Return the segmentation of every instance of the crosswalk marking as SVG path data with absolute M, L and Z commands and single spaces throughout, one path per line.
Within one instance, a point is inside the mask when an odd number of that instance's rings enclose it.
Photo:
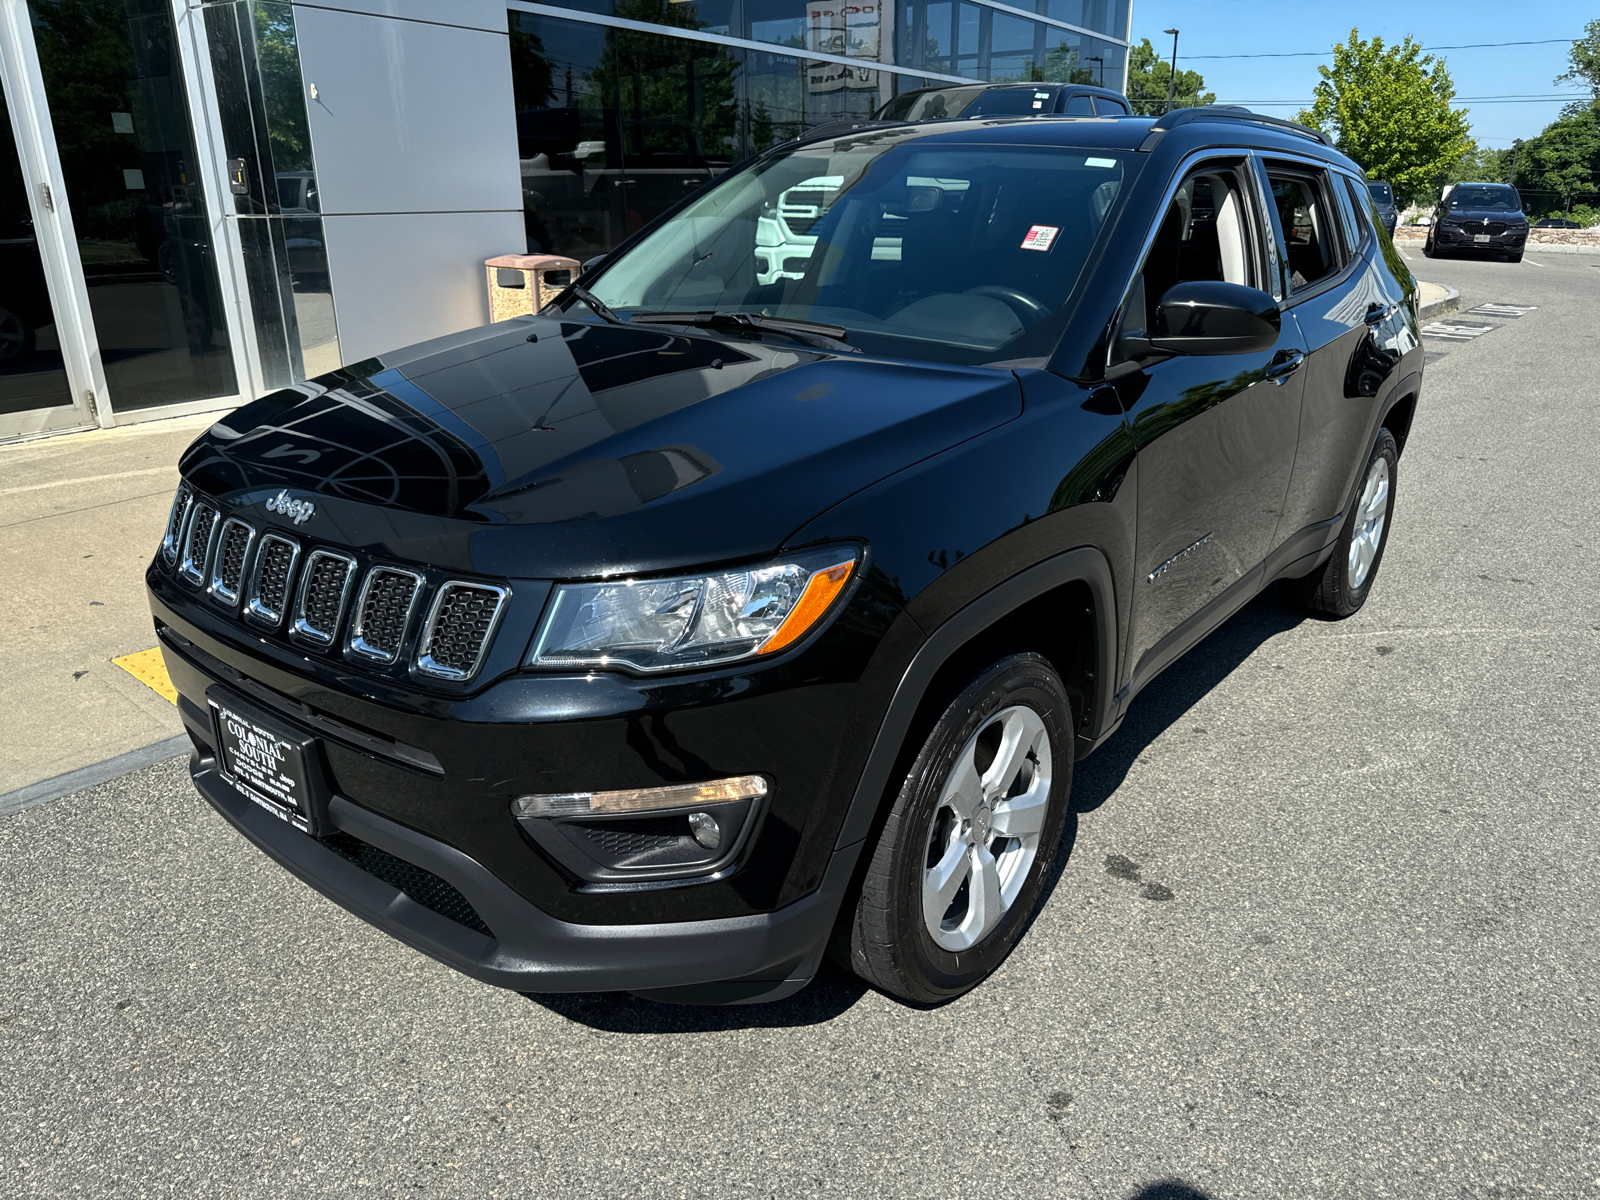
M 1506 303 L 1491 302 L 1480 305 L 1468 311 L 1472 314 L 1511 319 L 1517 319 L 1530 312 L 1537 310 L 1537 306 L 1525 306 Z
M 1492 325 L 1473 322 L 1445 321 L 1432 323 L 1423 327 L 1422 331 L 1424 335 L 1450 341 L 1471 341 L 1496 328 Z

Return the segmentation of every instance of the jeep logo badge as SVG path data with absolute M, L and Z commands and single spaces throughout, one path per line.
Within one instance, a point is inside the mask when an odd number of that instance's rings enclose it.
M 282 490 L 277 495 L 266 502 L 265 506 L 268 511 L 282 514 L 291 518 L 294 524 L 298 526 L 311 518 L 315 512 L 315 505 L 309 501 L 293 499 L 286 490 Z

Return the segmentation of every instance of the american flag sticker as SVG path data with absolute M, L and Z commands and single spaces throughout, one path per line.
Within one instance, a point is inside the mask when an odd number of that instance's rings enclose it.
M 1048 251 L 1060 231 L 1059 227 L 1040 225 L 1035 225 L 1030 227 L 1021 244 L 1022 249 L 1038 251 Z

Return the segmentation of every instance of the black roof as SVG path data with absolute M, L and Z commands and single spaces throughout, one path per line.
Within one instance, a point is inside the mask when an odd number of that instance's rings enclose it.
M 917 135 L 964 140 L 981 131 L 984 141 L 1151 152 L 1165 138 L 1175 138 L 1189 148 L 1203 149 L 1207 142 L 1308 153 L 1361 174 L 1359 167 L 1331 145 L 1327 136 L 1308 127 L 1234 106 L 1207 106 L 1181 109 L 1157 118 L 1135 116 L 1081 117 L 1054 115 L 925 119 L 913 122 L 877 121 L 838 122 L 816 128 L 796 140 L 806 142 L 894 128 L 916 131 Z

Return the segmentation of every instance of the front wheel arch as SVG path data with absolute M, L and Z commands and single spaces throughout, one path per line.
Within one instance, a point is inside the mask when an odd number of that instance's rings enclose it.
M 1076 615 L 1092 633 L 1092 649 L 1085 668 L 1089 679 L 1068 680 L 1069 691 L 1076 688 L 1084 698 L 1088 724 L 1077 729 L 1077 752 L 1079 756 L 1111 727 L 1118 638 L 1115 585 L 1106 557 L 1094 546 L 1080 546 L 1047 559 L 999 583 L 952 614 L 928 637 L 905 670 L 885 713 L 835 844 L 841 850 L 868 838 L 897 790 L 895 771 L 904 765 L 907 744 L 920 746 L 920 721 L 950 698 L 941 690 L 946 680 L 961 677 L 971 660 L 996 648 L 1027 649 L 1029 629 L 1015 618 L 1047 610 L 1056 599 L 1066 616 Z M 1080 602 L 1087 613 L 1074 611 Z

